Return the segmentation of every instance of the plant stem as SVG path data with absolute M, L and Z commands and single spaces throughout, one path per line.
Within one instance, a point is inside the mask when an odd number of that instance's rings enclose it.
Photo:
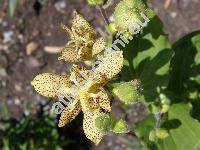
M 106 24 L 109 25 L 110 23 L 105 10 L 101 5 L 97 5 L 97 7 L 101 13 L 102 17 L 103 17 Z
M 155 116 L 156 120 L 156 128 L 160 128 L 161 124 L 162 115 L 164 114 L 161 113 L 159 113 Z

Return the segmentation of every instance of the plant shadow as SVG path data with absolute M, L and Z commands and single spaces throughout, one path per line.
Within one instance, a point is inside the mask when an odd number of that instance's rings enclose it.
M 126 61 L 123 69 L 122 70 L 122 80 L 129 81 L 135 79 L 140 79 L 143 90 L 143 94 L 146 101 L 151 101 L 155 100 L 158 96 L 157 87 L 167 87 L 169 79 L 169 64 L 171 59 L 173 55 L 173 52 L 171 48 L 166 35 L 163 31 L 163 26 L 159 18 L 156 16 L 149 22 L 148 26 L 143 29 L 140 34 L 134 36 L 134 37 L 124 49 L 122 47 L 125 60 Z

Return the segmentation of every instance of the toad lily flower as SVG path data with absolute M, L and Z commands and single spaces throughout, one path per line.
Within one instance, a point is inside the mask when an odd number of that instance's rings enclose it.
M 61 115 L 58 126 L 62 127 L 70 122 L 82 111 L 84 115 L 83 124 L 83 129 L 86 137 L 92 141 L 97 144 L 102 140 L 103 134 L 95 125 L 95 119 L 105 114 L 105 111 L 108 112 L 111 110 L 109 97 L 106 91 L 104 90 L 103 85 L 120 72 L 123 65 L 123 57 L 121 51 L 113 51 L 101 57 L 100 62 L 93 72 L 89 71 L 82 67 L 75 65 L 72 66 L 70 75 L 59 75 L 48 73 L 41 74 L 35 77 L 32 82 L 31 82 L 37 92 L 42 95 L 48 97 L 54 97 L 54 98 L 62 96 L 67 97 L 72 97 L 73 99 L 72 103 L 68 106 L 66 106 Z M 89 78 L 83 77 L 83 75 Z
M 103 38 L 101 37 L 99 38 L 98 39 L 95 31 L 90 25 L 81 15 L 76 12 L 74 14 L 73 22 L 72 20 L 72 25 L 71 29 L 70 29 L 64 25 L 63 24 L 61 25 L 63 29 L 66 33 L 68 33 L 70 40 L 61 51 L 61 56 L 57 59 L 71 62 L 73 62 L 86 61 L 94 59 L 95 56 L 105 49 L 105 42 Z

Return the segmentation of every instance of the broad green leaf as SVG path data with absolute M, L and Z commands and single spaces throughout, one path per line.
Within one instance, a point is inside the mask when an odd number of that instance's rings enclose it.
M 161 22 L 156 15 L 148 24 L 148 26 L 143 29 L 140 34 L 134 36 L 133 40 L 131 40 L 129 44 L 124 48 L 123 48 L 125 60 L 125 64 L 122 70 L 122 77 L 125 81 L 127 80 L 131 80 L 134 78 L 140 79 L 143 90 L 144 97 L 147 102 L 153 101 L 158 97 L 158 93 L 156 89 L 159 87 L 167 87 L 169 78 L 169 64 L 171 59 L 173 55 L 173 52 L 169 43 L 167 35 L 163 31 L 163 27 Z
M 193 107 L 192 106 L 191 116 L 196 119 L 200 121 L 200 94 L 199 97 L 198 95 L 199 99 L 196 99 L 191 102 Z
M 156 133 L 154 132 L 153 133 L 150 131 L 154 131 L 154 126 L 155 128 L 156 123 L 153 115 L 151 114 L 149 115 L 141 121 L 135 124 L 134 127 L 134 128 L 136 132 L 137 137 L 141 140 L 143 144 L 147 149 L 156 150 L 157 150 L 157 147 L 155 143 L 149 140 L 149 138 L 152 140 L 156 140 Z
M 168 40 L 168 36 L 163 32 L 163 26 L 161 20 L 156 16 L 154 12 L 143 4 L 142 0 L 122 0 L 117 6 L 115 10 L 115 21 L 116 27 L 119 32 L 124 32 L 124 38 L 127 33 L 127 29 L 136 23 L 139 24 L 137 20 L 143 20 L 143 25 L 140 24 L 140 32 L 131 38 L 130 33 L 128 36 L 130 40 L 128 44 L 124 47 L 118 43 L 117 46 L 123 50 L 124 59 L 124 66 L 121 73 L 123 81 L 130 81 L 136 78 L 140 80 L 143 90 L 143 95 L 146 102 L 150 102 L 155 101 L 159 94 L 156 89 L 159 87 L 166 88 L 168 84 L 169 78 L 169 67 L 170 61 L 173 55 L 173 51 L 170 44 Z M 145 20 L 141 13 L 145 14 L 148 19 Z
M 197 120 L 193 119 L 190 115 L 191 105 L 187 104 L 179 103 L 181 104 L 173 104 L 170 108 L 168 115 L 168 120 L 163 123 L 162 126 L 168 130 L 169 136 L 166 138 L 162 140 L 158 140 L 157 142 L 150 142 L 148 138 L 150 136 L 148 136 L 150 132 L 155 126 L 155 122 L 154 117 L 150 115 L 142 121 L 138 123 L 135 127 L 136 133 L 140 139 L 144 142 L 148 149 L 155 150 L 199 150 L 200 148 L 200 124 Z
M 179 40 L 173 45 L 173 49 L 175 52 L 175 54 L 171 62 L 170 66 L 172 71 L 171 72 L 170 80 L 169 85 L 169 89 L 177 94 L 181 95 L 182 97 L 186 92 L 187 91 L 200 91 L 200 41 L 200 31 L 196 31 L 187 35 Z
M 197 120 L 193 119 L 190 115 L 191 106 L 192 105 L 180 103 L 182 104 L 175 104 L 171 106 L 168 115 L 168 120 L 164 125 L 169 131 L 169 137 L 158 143 L 159 146 L 160 144 L 160 147 L 163 147 L 163 150 L 172 150 L 170 149 L 179 150 L 199 150 L 200 148 L 200 124 Z

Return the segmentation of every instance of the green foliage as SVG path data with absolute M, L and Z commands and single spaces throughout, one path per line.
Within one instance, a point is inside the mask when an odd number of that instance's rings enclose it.
M 113 116 L 106 114 L 104 116 L 103 114 L 100 118 L 99 116 L 95 121 L 95 124 L 98 129 L 104 134 L 107 134 L 110 130 L 111 132 L 111 130 L 114 126 L 114 125 L 116 122 L 116 118 L 113 117 Z
M 1 140 L 0 145 L 3 149 L 25 149 L 23 150 L 30 149 L 35 149 L 46 150 L 44 149 L 53 150 L 61 150 L 62 146 L 66 145 L 72 141 L 68 140 L 65 140 L 64 137 L 60 136 L 57 129 L 57 124 L 55 121 L 55 116 L 53 116 L 45 113 L 39 118 L 33 118 L 32 116 L 24 117 L 18 121 L 17 120 L 9 119 L 1 120 L 0 137 Z
M 144 88 L 143 93 L 145 101 L 149 102 L 154 101 L 158 98 L 159 94 L 156 89 L 160 87 L 167 88 L 168 83 L 169 79 L 169 67 L 170 61 L 173 55 L 173 51 L 171 48 L 170 44 L 166 35 L 163 31 L 163 27 L 161 22 L 157 16 L 156 16 L 150 20 L 147 27 L 145 27 L 141 33 L 137 35 L 135 35 L 128 45 L 123 49 L 124 53 L 125 61 L 124 67 L 121 73 L 122 75 L 122 80 L 129 81 L 135 78 L 140 79 L 143 90 Z
M 100 5 L 103 7 L 101 8 L 107 9 L 109 6 L 113 5 L 114 1 L 115 0 L 87 0 L 88 5 L 93 6 Z
M 7 107 L 7 106 L 3 100 L 1 103 L 0 101 L 0 121 L 3 117 L 5 119 L 9 119 L 10 117 L 10 113 Z
M 134 129 L 136 130 L 136 134 L 138 138 L 140 138 L 145 146 L 150 149 L 156 149 L 156 146 L 154 142 L 151 142 L 156 140 L 156 135 L 154 129 L 156 128 L 154 128 L 156 124 L 156 122 L 153 115 L 151 114 L 149 114 L 146 118 L 139 122 L 134 125 Z
M 91 5 L 99 5 L 104 4 L 105 0 L 87 0 L 88 4 Z
M 110 35 L 107 43 L 118 38 L 119 37 L 114 37 L 117 33 L 121 33 L 126 38 L 130 41 L 124 46 L 118 42 L 117 46 L 123 51 L 124 61 L 124 66 L 117 80 L 109 84 L 111 85 L 113 96 L 117 97 L 126 104 L 133 104 L 137 101 L 144 102 L 148 107 L 146 118 L 134 125 L 136 134 L 142 141 L 146 149 L 157 150 L 186 150 L 184 149 L 196 150 L 200 149 L 200 122 L 200 52 L 200 31 L 197 31 L 183 37 L 172 45 L 169 43 L 167 34 L 163 30 L 163 26 L 162 22 L 150 8 L 141 0 L 121 0 L 115 8 L 114 15 L 114 21 L 107 28 Z M 114 129 L 116 133 L 128 128 L 123 121 L 118 121 L 117 125 L 114 120 L 111 124 L 110 116 L 108 114 L 104 119 L 100 118 L 96 122 L 99 129 L 106 133 Z M 133 36 L 130 32 L 131 27 L 135 27 L 141 31 L 134 35 Z M 143 14 L 148 18 L 146 20 L 141 14 Z M 139 86 L 134 81 L 140 81 Z M 114 124 L 118 126 L 116 130 L 114 128 Z
M 185 97 L 187 92 L 188 93 L 195 92 L 199 92 L 200 90 L 200 80 L 199 76 L 200 72 L 200 31 L 196 31 L 182 38 L 173 44 L 173 49 L 175 52 L 175 54 L 171 62 L 171 73 L 169 86 L 169 90 L 170 90 L 179 95 L 183 97 Z
M 168 119 L 163 123 L 162 127 L 166 128 L 168 130 L 169 136 L 162 140 L 157 140 L 156 142 L 156 134 L 154 129 L 155 123 L 154 119 L 152 115 L 150 115 L 142 121 L 136 125 L 135 129 L 136 129 L 138 137 L 140 137 L 141 138 L 148 149 L 157 150 L 155 149 L 161 150 L 159 149 L 166 150 L 182 150 L 187 149 L 194 150 L 199 149 L 200 129 L 200 123 L 194 119 L 190 116 L 191 105 L 187 104 L 179 103 L 181 104 L 175 104 L 171 106 L 168 115 Z M 150 132 L 150 140 L 148 139 L 148 135 Z M 152 132 L 151 132 L 153 129 L 154 133 L 154 136 Z M 154 139 L 155 143 L 150 141 L 153 141 Z
M 171 106 L 168 115 L 168 120 L 162 125 L 165 126 L 169 131 L 169 137 L 158 143 L 159 147 L 163 149 L 170 150 L 175 148 L 179 150 L 187 149 L 194 150 L 198 150 L 200 145 L 199 146 L 200 140 L 200 124 L 197 120 L 193 119 L 190 115 L 191 105 L 187 104 L 179 103 L 180 104 L 175 104 Z
M 150 109 L 152 113 L 156 114 L 157 113 L 167 113 L 167 112 L 169 109 L 170 105 L 170 101 L 168 97 L 163 93 L 158 92 L 160 93 L 159 95 L 159 99 L 157 101 L 150 103 L 149 108 Z
M 114 14 L 114 22 L 108 25 L 109 37 L 107 41 L 109 46 L 118 37 L 114 37 L 117 32 L 121 33 L 124 37 L 129 39 L 129 43 L 124 47 L 118 43 L 117 45 L 123 51 L 124 61 L 124 65 L 117 80 L 113 81 L 110 85 L 113 96 L 119 98 L 124 104 L 133 104 L 138 101 L 143 102 L 147 105 L 147 113 L 145 118 L 133 126 L 134 130 L 138 138 L 140 138 L 146 149 L 155 150 L 200 150 L 200 70 L 200 30 L 187 35 L 171 45 L 166 34 L 163 30 L 163 26 L 162 22 L 156 14 L 141 0 L 122 0 L 116 6 Z M 69 142 L 64 140 L 59 136 L 54 118 L 44 113 L 40 119 L 24 118 L 17 122 L 13 122 L 9 119 L 2 122 L 0 132 L 1 144 L 4 149 L 61 149 L 61 144 Z M 128 127 L 125 121 L 117 119 L 111 115 L 107 114 L 98 117 L 95 121 L 96 127 L 104 134 L 111 132 L 120 133 L 124 133 L 128 132 Z M 138 22 L 144 22 L 144 17 L 141 16 L 141 13 L 145 14 L 149 21 L 146 26 L 139 26 L 140 32 L 133 36 L 129 31 L 131 27 L 135 26 Z M 9 11 L 11 17 L 13 15 L 17 5 L 17 0 L 9 0 Z M 87 0 L 90 5 L 103 5 L 111 1 L 109 0 Z M 43 5 L 47 0 L 36 1 Z M 2 112 L 6 113 L 4 109 Z
M 95 120 L 95 124 L 98 129 L 104 134 L 106 134 L 111 131 L 117 133 L 124 133 L 128 131 L 128 127 L 124 121 L 122 120 L 117 120 L 114 116 L 106 114 L 104 115 L 103 115 L 99 117 Z
M 159 140 L 155 143 L 150 142 L 155 140 L 155 134 L 151 132 L 155 126 L 155 122 L 152 115 L 150 115 L 143 121 L 136 125 L 136 130 L 140 138 L 142 139 L 149 149 L 164 149 L 168 150 L 175 149 L 179 150 L 186 149 L 184 148 L 194 150 L 199 149 L 199 141 L 200 123 L 196 120 L 191 117 L 190 112 L 194 112 L 192 117 L 196 118 L 198 114 L 196 113 L 200 111 L 197 107 L 200 105 L 193 105 L 193 110 L 191 107 L 192 105 L 180 103 L 188 101 L 186 93 L 191 93 L 191 91 L 196 91 L 196 93 L 199 93 L 199 88 L 197 80 L 190 80 L 195 78 L 200 70 L 198 67 L 199 63 L 197 58 L 199 54 L 199 48 L 198 48 L 200 36 L 200 32 L 195 32 L 186 36 L 174 44 L 173 47 L 175 54 L 172 59 L 170 67 L 172 68 L 171 71 L 168 90 L 176 94 L 168 93 L 171 103 L 177 103 L 172 105 L 169 109 L 168 115 L 162 125 L 164 127 L 169 131 L 169 137 L 163 140 Z M 165 105 L 169 105 L 169 99 L 162 95 L 160 99 L 164 98 Z M 197 98 L 192 104 L 198 104 L 198 96 L 192 96 Z M 145 137 L 150 133 L 150 137 L 151 141 Z M 148 130 L 141 130 L 148 127 Z
M 147 149 L 156 150 L 182 150 L 186 149 L 195 150 L 200 149 L 200 122 L 200 71 L 200 31 L 197 31 L 183 37 L 172 45 L 169 43 L 167 34 L 163 30 L 163 24 L 156 14 L 150 9 L 140 0 L 123 0 L 116 6 L 114 14 L 115 22 L 112 24 L 115 30 L 122 33 L 127 38 L 129 38 L 129 42 L 124 48 L 121 44 L 116 45 L 123 50 L 124 60 L 124 66 L 116 83 L 111 84 L 113 94 L 126 104 L 133 104 L 137 99 L 148 104 L 147 117 L 134 125 L 134 128 L 138 137 L 140 138 Z M 146 27 L 140 27 L 141 31 L 135 35 L 131 35 L 128 31 L 129 27 L 135 24 L 138 20 L 142 21 L 140 14 L 142 12 L 148 17 L 149 21 Z M 140 80 L 140 85 L 143 89 L 138 99 L 135 85 L 131 83 L 135 79 Z M 158 114 L 160 114 L 160 118 L 156 118 Z M 110 33 L 116 33 L 116 31 Z

